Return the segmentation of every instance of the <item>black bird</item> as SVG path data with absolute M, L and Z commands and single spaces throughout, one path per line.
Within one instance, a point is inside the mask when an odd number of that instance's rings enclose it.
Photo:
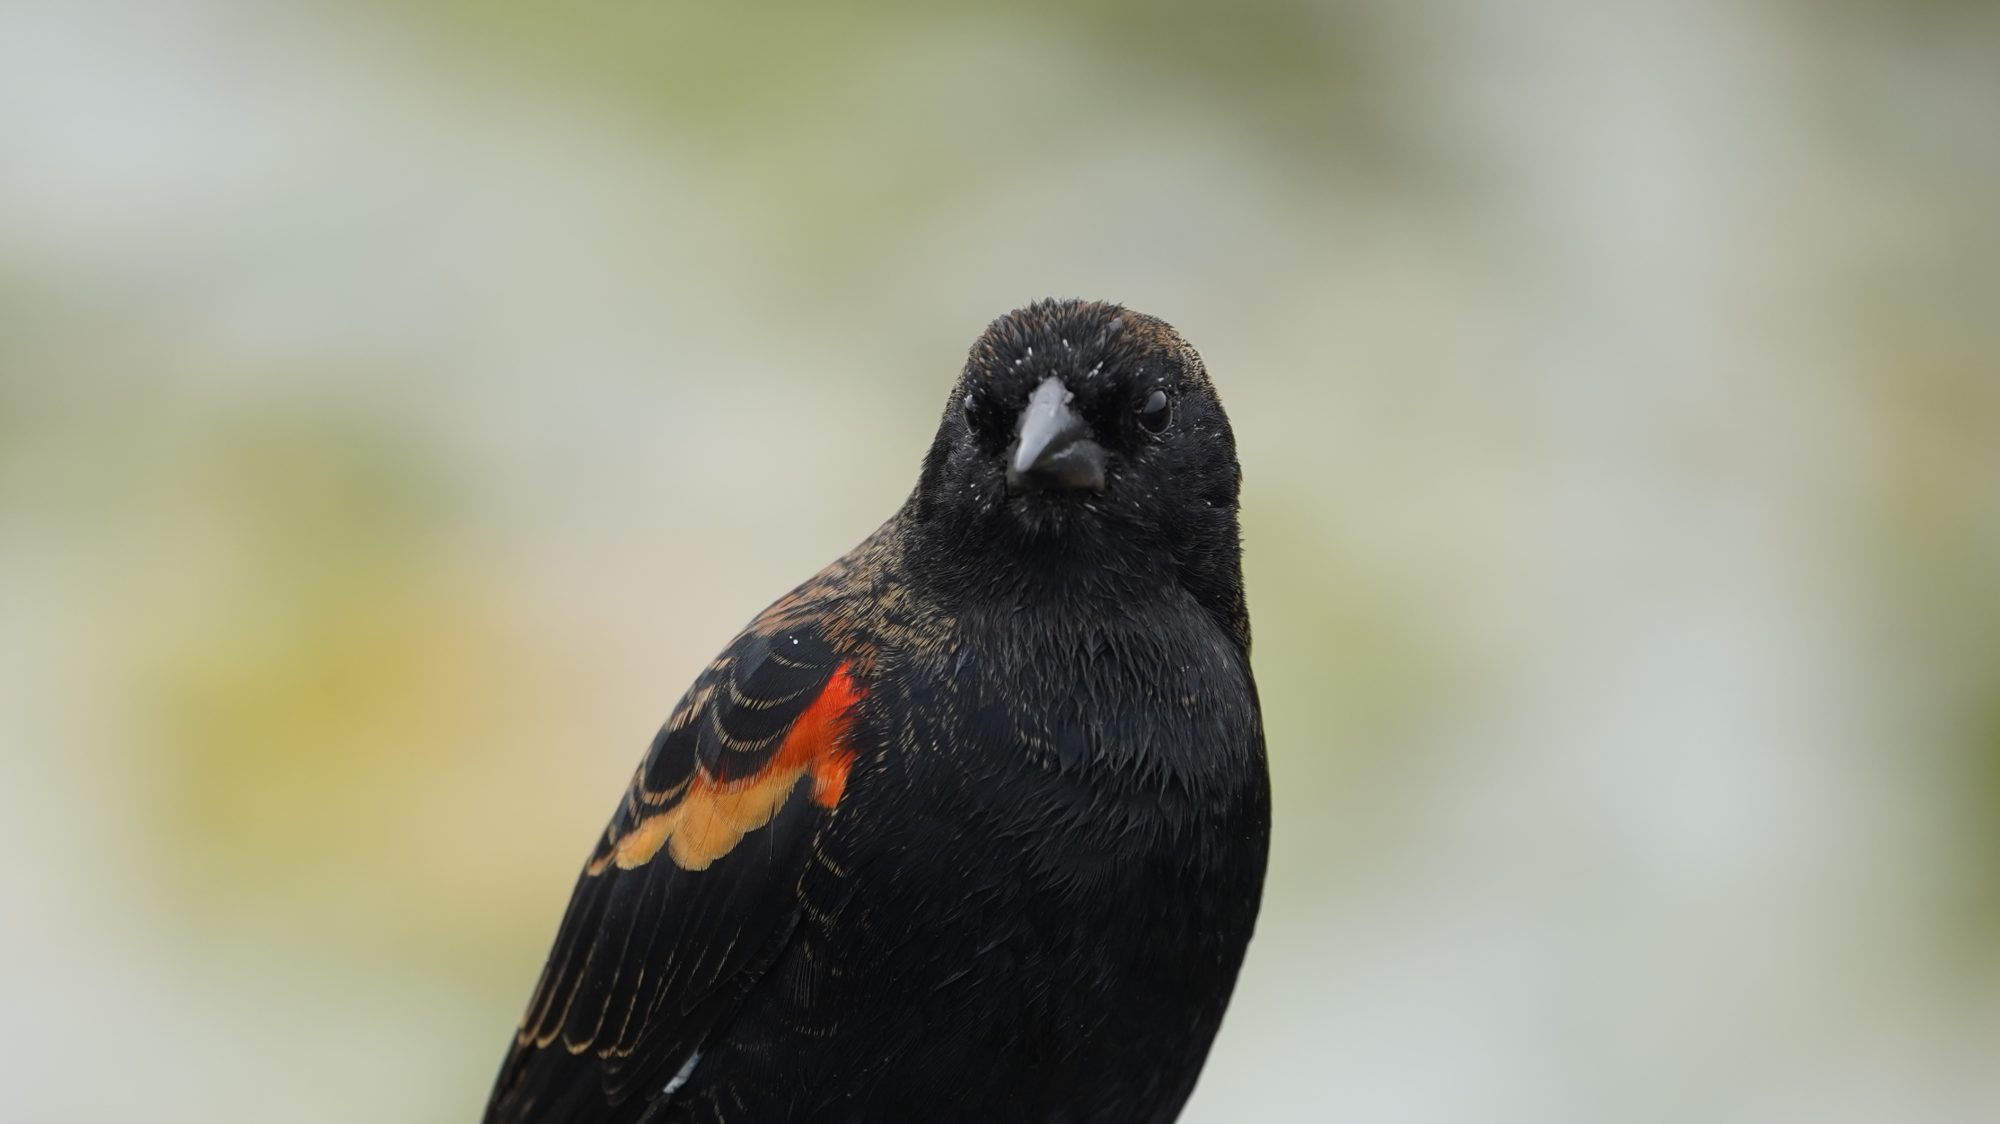
M 1270 799 L 1240 562 L 1237 459 L 1231 429 L 1198 355 L 1164 322 L 1108 304 L 1046 300 L 1000 318 L 975 342 L 908 502 L 860 546 L 763 612 L 699 677 L 654 740 L 584 871 L 484 1114 L 487 1124 L 939 1124 L 1165 1124 L 1180 1115 L 1216 1033 L 1252 932 L 1266 867 Z

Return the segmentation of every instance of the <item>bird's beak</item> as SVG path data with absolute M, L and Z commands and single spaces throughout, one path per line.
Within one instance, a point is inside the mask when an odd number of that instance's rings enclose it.
M 1060 378 L 1050 376 L 1034 391 L 1019 423 L 1017 439 L 1010 456 L 1007 478 L 1010 491 L 1088 490 L 1101 493 L 1105 486 L 1105 449 L 1094 440 L 1087 422 L 1069 405 L 1072 396 Z

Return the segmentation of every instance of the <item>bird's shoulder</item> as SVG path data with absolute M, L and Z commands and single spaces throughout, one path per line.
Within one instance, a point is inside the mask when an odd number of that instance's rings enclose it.
M 787 943 L 803 907 L 808 878 L 824 855 L 813 844 L 836 809 L 844 805 L 859 753 L 854 721 L 876 665 L 876 628 L 869 619 L 881 603 L 879 543 L 873 537 L 762 612 L 700 673 L 655 735 L 583 870 L 489 1106 L 488 1123 L 592 1121 L 592 1112 L 656 1094 L 732 1013 Z

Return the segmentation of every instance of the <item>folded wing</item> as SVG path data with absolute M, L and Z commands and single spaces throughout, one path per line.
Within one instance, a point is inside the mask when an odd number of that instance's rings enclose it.
M 853 706 L 863 693 L 853 671 L 816 629 L 792 620 L 783 628 L 745 633 L 704 672 L 658 734 L 578 882 L 556 941 L 488 1105 L 485 1124 L 588 1124 L 638 1119 L 727 1019 L 788 940 L 801 910 L 800 885 L 812 837 L 842 798 L 855 755 L 848 738 Z

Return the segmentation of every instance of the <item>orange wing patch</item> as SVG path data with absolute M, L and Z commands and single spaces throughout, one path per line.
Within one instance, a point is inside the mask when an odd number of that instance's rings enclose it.
M 755 774 L 732 781 L 718 781 L 699 768 L 675 807 L 646 818 L 620 838 L 603 860 L 592 864 L 590 873 L 600 873 L 609 862 L 626 871 L 649 863 L 664 847 L 677 866 L 690 871 L 701 871 L 731 851 L 745 835 L 767 825 L 789 798 L 803 777 L 812 777 L 812 800 L 829 810 L 839 803 L 856 754 L 847 746 L 852 707 L 863 693 L 854 681 L 847 664 L 840 665 L 812 703 L 801 713 L 770 763 Z

